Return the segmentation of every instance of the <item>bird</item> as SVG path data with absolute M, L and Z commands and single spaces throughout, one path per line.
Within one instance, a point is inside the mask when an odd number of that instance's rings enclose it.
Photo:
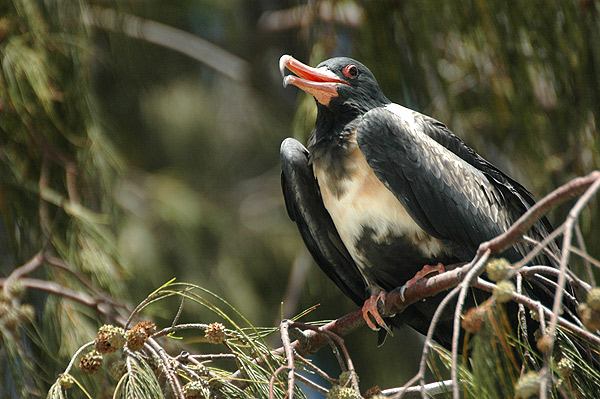
M 281 181 L 287 213 L 295 223 L 306 246 L 320 268 L 356 305 L 361 305 L 365 321 L 372 329 L 389 328 L 379 314 L 377 305 L 384 300 L 386 292 L 404 285 L 427 265 L 447 265 L 470 261 L 475 255 L 480 244 L 504 232 L 535 203 L 530 191 L 479 155 L 438 120 L 390 101 L 384 94 L 371 71 L 361 63 L 349 57 L 333 57 L 312 68 L 287 54 L 278 60 L 284 87 L 292 85 L 314 96 L 317 109 L 315 125 L 305 146 L 293 138 L 286 138 L 281 145 Z M 406 324 L 426 335 L 434 311 L 443 295 L 432 300 L 416 303 L 390 320 L 392 325 Z M 527 235 L 539 241 L 548 236 L 553 227 L 545 217 L 533 225 Z M 498 255 L 512 263 L 521 259 L 529 251 L 526 243 L 518 243 Z M 448 348 L 452 339 L 451 318 L 441 321 L 435 339 Z M 548 266 L 553 262 L 544 255 L 539 255 L 537 261 Z M 548 292 L 547 288 L 536 290 Z

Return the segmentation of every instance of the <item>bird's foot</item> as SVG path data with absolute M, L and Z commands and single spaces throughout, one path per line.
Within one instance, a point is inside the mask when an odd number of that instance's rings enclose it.
M 378 304 L 385 305 L 386 291 L 381 291 L 377 294 L 373 294 L 370 298 L 366 300 L 362 308 L 362 313 L 366 323 L 373 331 L 379 331 L 381 327 L 389 333 L 389 334 L 393 336 L 391 330 L 387 325 L 379 313 Z M 373 319 L 375 322 L 374 324 Z
M 400 295 L 403 302 L 405 299 L 405 295 L 406 289 L 413 285 L 422 279 L 431 277 L 431 275 L 436 274 L 436 275 L 445 272 L 445 266 L 441 263 L 436 264 L 438 265 L 433 266 L 429 265 L 425 265 L 421 270 L 416 273 L 414 277 L 407 281 L 400 289 Z

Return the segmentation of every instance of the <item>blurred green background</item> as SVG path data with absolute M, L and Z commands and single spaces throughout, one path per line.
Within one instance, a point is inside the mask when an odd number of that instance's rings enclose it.
M 575 177 L 600 168 L 600 137 L 597 126 L 600 109 L 600 3 L 595 0 L 507 2 L 497 1 L 252 1 L 186 0 L 137 2 L 13 0 L 0 4 L 0 213 L 0 278 L 32 257 L 48 239 L 51 250 L 116 298 L 136 304 L 170 278 L 195 283 L 222 296 L 257 326 L 271 326 L 315 304 L 321 305 L 302 320 L 334 319 L 355 308 L 313 264 L 293 223 L 287 217 L 279 184 L 279 144 L 288 135 L 305 142 L 314 122 L 315 101 L 294 88 L 282 89 L 278 58 L 285 53 L 312 65 L 335 55 L 353 56 L 371 68 L 389 99 L 440 119 L 480 154 L 528 187 L 537 198 Z M 78 305 L 30 290 L 21 299 L 36 306 L 33 323 L 3 330 L 0 346 L 0 397 L 42 396 L 78 346 L 91 339 L 104 318 Z M 365 328 L 346 339 L 364 389 L 377 384 L 384 388 L 401 385 L 416 371 L 420 337 L 404 330 L 376 349 L 376 336 Z M 124 30 L 132 15 L 189 33 L 205 41 L 195 45 L 159 32 L 163 45 L 150 42 L 151 25 Z M 581 227 L 590 255 L 600 257 L 599 206 L 597 199 L 583 214 Z M 151 316 L 159 326 L 169 325 L 176 312 L 176 308 L 154 308 Z M 69 284 L 78 284 L 45 265 L 34 276 Z M 199 322 L 214 321 L 197 309 L 186 308 L 182 318 Z M 554 223 L 560 223 L 570 208 L 565 206 L 550 215 Z M 194 53 L 194 59 L 171 48 L 179 44 Z M 46 187 L 60 197 L 52 204 L 41 206 L 51 196 Z M 91 215 L 67 209 L 68 204 L 78 204 Z M 42 176 L 49 177 L 42 190 Z

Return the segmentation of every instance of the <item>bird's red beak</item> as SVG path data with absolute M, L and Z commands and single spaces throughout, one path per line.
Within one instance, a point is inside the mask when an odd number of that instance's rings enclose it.
M 339 95 L 337 88 L 339 84 L 350 85 L 335 74 L 326 68 L 315 68 L 308 66 L 288 55 L 283 55 L 279 61 L 279 67 L 283 77 L 286 68 L 298 76 L 290 75 L 284 76 L 283 83 L 284 87 L 291 84 L 314 96 L 317 101 L 323 105 L 328 106 L 332 98 Z

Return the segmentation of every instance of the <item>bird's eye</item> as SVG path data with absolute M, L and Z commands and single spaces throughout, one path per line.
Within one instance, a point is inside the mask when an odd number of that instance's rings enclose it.
M 345 76 L 352 79 L 357 77 L 359 72 L 357 67 L 355 65 L 351 64 L 345 66 L 342 71 Z

